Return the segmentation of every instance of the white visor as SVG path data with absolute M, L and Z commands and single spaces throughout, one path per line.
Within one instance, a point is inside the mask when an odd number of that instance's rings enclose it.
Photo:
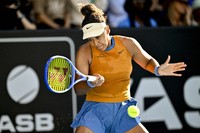
M 104 22 L 100 23 L 91 23 L 85 25 L 85 27 L 84 25 L 82 29 L 83 33 L 83 39 L 87 39 L 87 38 L 99 36 L 103 33 L 106 26 L 106 23 Z

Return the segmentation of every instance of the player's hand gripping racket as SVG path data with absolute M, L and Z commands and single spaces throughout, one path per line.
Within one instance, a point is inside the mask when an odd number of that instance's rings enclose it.
M 97 77 L 93 76 L 87 76 L 83 74 L 78 70 L 76 68 L 73 64 L 67 57 L 56 55 L 57 56 L 52 56 L 47 62 L 45 66 L 44 74 L 44 78 L 46 85 L 49 90 L 54 92 L 57 93 L 63 93 L 69 90 L 77 83 L 81 81 L 95 81 Z M 77 74 L 80 75 L 81 78 L 77 79 L 75 79 L 75 75 Z

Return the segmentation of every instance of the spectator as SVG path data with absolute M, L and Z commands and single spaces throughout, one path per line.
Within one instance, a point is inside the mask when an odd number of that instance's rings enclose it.
M 196 26 L 200 26 L 200 0 L 195 0 L 192 4 L 192 14 L 193 18 L 192 21 L 192 25 Z
M 21 28 L 29 30 L 33 30 L 37 29 L 37 26 L 34 24 L 36 23 L 30 22 L 30 20 L 25 17 L 27 16 L 24 16 L 22 12 L 19 10 L 17 10 L 17 16 L 19 20 L 20 18 L 21 22 L 20 24 L 19 22 L 19 27 L 23 27 Z
M 25 15 L 27 19 L 32 22 L 35 22 L 35 20 L 33 12 L 33 1 L 35 0 L 18 0 L 18 3 L 19 9 L 24 15 L 24 17 Z
M 188 6 L 188 1 L 186 0 L 166 0 L 164 4 L 165 16 L 161 19 L 163 19 L 162 21 L 163 23 L 159 26 L 190 26 L 191 24 L 191 9 L 189 5 Z
M 35 24 L 29 21 L 22 13 L 19 9 L 17 5 L 17 1 L 15 0 L 1 0 L 0 3 L 0 15 L 1 19 L 0 24 L 0 29 L 3 30 L 10 30 L 19 29 L 17 30 L 22 29 L 33 30 L 37 28 Z
M 150 6 L 149 10 L 153 12 L 154 11 L 162 11 L 163 9 L 163 7 L 161 3 L 163 3 L 164 0 L 151 0 L 152 2 L 151 6 Z
M 109 0 L 108 9 L 106 13 L 108 17 L 108 22 L 111 28 L 112 27 L 130 27 L 130 24 L 127 12 L 124 10 L 124 6 L 125 0 Z
M 130 21 L 131 25 L 131 27 L 137 27 L 135 28 L 142 27 L 157 27 L 157 22 L 150 16 L 150 12 L 149 10 L 151 6 L 152 2 L 153 1 L 145 0 L 126 0 L 124 7 L 129 16 Z
M 35 15 L 36 23 L 39 29 L 54 29 L 67 28 L 71 28 L 71 23 L 72 25 L 71 18 L 72 20 L 71 12 L 74 10 L 76 10 L 76 6 L 73 2 L 73 0 L 34 0 L 33 5 L 34 5 L 33 7 Z
M 150 0 L 152 1 L 151 5 L 149 9 L 150 15 L 154 20 L 155 18 L 156 23 L 157 21 L 157 26 L 161 25 L 163 22 L 162 23 L 163 20 L 159 18 L 164 18 L 162 17 L 166 14 L 165 13 L 163 9 L 163 5 L 165 1 L 166 0 Z

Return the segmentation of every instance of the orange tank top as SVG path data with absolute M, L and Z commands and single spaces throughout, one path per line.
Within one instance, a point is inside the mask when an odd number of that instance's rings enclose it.
M 105 77 L 105 82 L 100 87 L 96 87 L 90 90 L 86 95 L 86 100 L 88 101 L 103 102 L 121 102 L 129 99 L 130 97 L 130 77 L 132 70 L 132 58 L 130 54 L 127 50 L 126 48 L 120 40 L 118 36 L 113 36 L 112 39 L 112 44 L 113 48 L 109 50 L 104 51 L 100 51 L 93 46 L 91 44 L 92 54 L 92 62 L 89 69 L 89 72 L 91 75 L 96 73 L 100 74 Z

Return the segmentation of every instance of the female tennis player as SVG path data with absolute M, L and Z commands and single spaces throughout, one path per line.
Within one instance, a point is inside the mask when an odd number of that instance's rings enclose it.
M 140 123 L 140 116 L 133 118 L 128 115 L 127 110 L 129 106 L 138 104 L 137 102 L 130 94 L 130 77 L 132 70 L 132 60 L 134 61 L 146 70 L 158 76 L 181 76 L 181 74 L 175 72 L 184 71 L 186 66 L 185 62 L 170 63 L 170 56 L 168 56 L 167 60 L 161 65 L 150 55 L 143 49 L 136 39 L 129 37 L 117 35 L 110 36 L 110 29 L 106 22 L 107 18 L 104 13 L 93 4 L 88 4 L 81 7 L 81 13 L 83 14 L 84 18 L 82 22 L 83 39 L 87 39 L 89 40 L 78 49 L 76 57 L 76 66 L 83 74 L 96 76 L 98 78 L 93 82 L 88 82 L 86 81 L 76 84 L 74 89 L 77 95 L 86 95 L 86 99 L 80 111 L 75 118 L 71 126 L 72 128 L 76 128 L 76 133 L 148 133 L 147 129 Z

